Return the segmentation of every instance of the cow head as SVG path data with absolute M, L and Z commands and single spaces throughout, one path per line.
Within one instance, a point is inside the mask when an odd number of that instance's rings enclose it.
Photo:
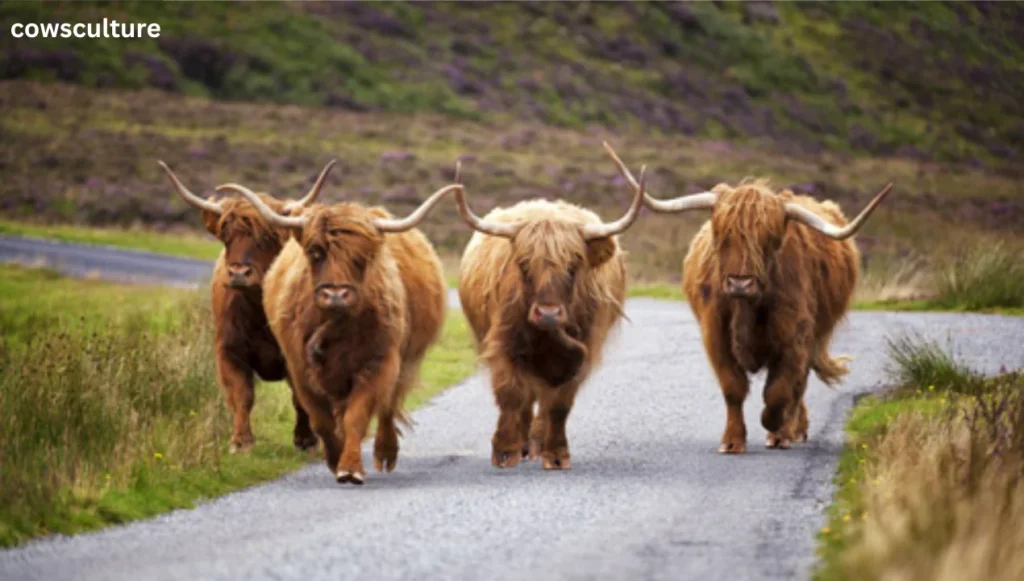
M 331 205 L 314 205 L 299 216 L 283 216 L 278 213 L 258 195 L 237 184 L 225 184 L 217 189 L 231 189 L 240 193 L 254 206 L 263 218 L 276 227 L 289 230 L 302 247 L 309 266 L 314 305 L 331 315 L 354 316 L 362 311 L 366 303 L 365 283 L 375 274 L 376 269 L 384 267 L 379 260 L 386 234 L 410 231 L 424 220 L 432 208 L 448 193 L 460 189 L 459 185 L 449 185 L 437 191 L 405 219 L 393 219 L 383 209 L 366 207 L 355 203 L 342 203 Z M 330 170 L 328 165 L 321 175 L 325 175 Z
M 579 324 L 573 319 L 579 305 L 595 294 L 593 271 L 604 264 L 615 255 L 617 248 L 616 236 L 631 226 L 638 216 L 643 203 L 643 188 L 642 183 L 626 213 L 619 219 L 610 223 L 584 224 L 574 220 L 542 215 L 512 223 L 481 219 L 470 209 L 464 191 L 457 191 L 455 197 L 458 211 L 463 220 L 476 231 L 489 235 L 508 238 L 511 252 L 506 268 L 512 269 L 518 278 L 516 304 L 525 308 L 526 322 L 536 328 L 564 337 L 567 329 Z
M 883 188 L 869 203 L 862 212 L 846 225 L 838 226 L 829 222 L 817 214 L 773 192 L 761 182 L 746 182 L 733 189 L 723 184 L 715 187 L 712 191 L 688 195 L 671 200 L 659 200 L 645 194 L 644 203 L 654 211 L 664 213 L 675 213 L 693 210 L 710 210 L 712 237 L 717 258 L 718 280 L 722 294 L 732 298 L 757 301 L 769 290 L 770 273 L 783 240 L 788 222 L 794 220 L 831 239 L 844 240 L 855 234 L 892 188 L 892 182 Z M 623 175 L 637 190 L 640 186 L 609 145 L 604 146 Z
M 261 285 L 263 275 L 282 248 L 288 236 L 287 230 L 275 227 L 262 217 L 253 205 L 244 200 L 234 199 L 213 200 L 200 198 L 187 189 L 166 164 L 161 161 L 160 165 L 167 174 L 179 195 L 188 203 L 200 210 L 206 229 L 223 243 L 225 248 L 225 263 L 229 279 L 227 285 L 237 289 L 255 288 Z M 286 215 L 299 211 L 313 202 L 319 194 L 326 176 L 326 169 L 305 197 L 297 201 L 282 202 L 264 194 L 257 195 L 275 214 Z

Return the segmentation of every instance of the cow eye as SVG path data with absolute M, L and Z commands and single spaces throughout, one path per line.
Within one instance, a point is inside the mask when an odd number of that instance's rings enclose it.
M 335 236 L 356 234 L 355 232 L 349 229 L 343 228 L 338 228 L 330 230 L 330 234 Z
M 324 256 L 324 252 L 322 248 L 318 247 L 313 247 L 308 251 L 308 255 L 311 262 L 318 263 L 323 260 Z
M 575 279 L 579 268 L 579 264 L 575 262 L 568 266 L 567 272 L 570 279 Z
M 353 261 L 354 266 L 361 276 L 365 272 L 366 262 L 365 258 L 361 257 L 356 257 Z

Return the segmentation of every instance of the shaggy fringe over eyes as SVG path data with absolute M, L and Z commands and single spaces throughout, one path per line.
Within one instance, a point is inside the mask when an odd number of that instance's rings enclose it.
M 515 242 L 505 242 L 532 249 L 529 255 L 531 271 L 541 270 L 545 262 L 552 262 L 558 266 L 544 268 L 553 268 L 563 277 L 568 270 L 568 266 L 579 258 L 583 260 L 572 289 L 572 295 L 567 306 L 570 317 L 570 324 L 577 324 L 581 313 L 594 312 L 596 304 L 607 304 L 612 306 L 618 315 L 623 315 L 623 306 L 612 293 L 610 288 L 599 283 L 601 269 L 613 267 L 616 260 L 614 256 L 596 268 L 586 264 L 586 247 L 575 224 L 558 224 L 550 222 L 536 222 L 526 226 L 517 236 Z M 508 296 L 497 297 L 501 306 L 500 323 L 495 330 L 502 334 L 513 332 L 521 323 L 521 319 L 528 308 L 521 284 L 502 285 L 502 281 L 509 277 L 520 278 L 514 251 L 510 251 L 501 268 L 486 273 L 485 284 L 489 292 L 509 292 Z M 500 342 L 490 342 L 492 346 Z
M 221 202 L 224 211 L 218 221 L 218 229 L 227 234 L 252 238 L 258 238 L 270 234 L 280 245 L 287 241 L 289 235 L 285 230 L 271 226 L 250 203 L 244 200 L 228 199 Z M 260 195 L 264 201 L 277 212 L 283 207 L 281 203 L 268 196 Z
M 770 187 L 768 179 L 757 179 L 745 178 L 737 187 L 732 188 L 726 184 L 718 184 L 711 190 L 719 195 L 715 204 L 713 219 L 717 227 L 715 233 L 720 236 L 726 237 L 741 245 L 745 261 L 751 268 L 755 276 L 764 281 L 767 275 L 767 266 L 764 262 L 764 255 L 759 234 L 776 223 L 784 226 L 786 217 L 783 196 L 775 193 Z

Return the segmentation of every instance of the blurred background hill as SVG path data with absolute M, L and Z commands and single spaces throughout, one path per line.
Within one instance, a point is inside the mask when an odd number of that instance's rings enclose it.
M 898 186 L 861 241 L 867 252 L 881 246 L 900 256 L 933 249 L 922 242 L 937 230 L 1019 239 L 1024 233 L 1020 154 L 1024 139 L 1024 4 L 1017 2 L 412 2 L 187 3 L 183 2 L 7 3 L 0 4 L 0 104 L 2 108 L 0 212 L 10 218 L 93 224 L 200 227 L 198 217 L 171 195 L 154 161 L 162 157 L 197 191 L 208 192 L 218 183 L 237 180 L 281 196 L 298 196 L 330 157 L 343 161 L 325 198 L 384 202 L 398 214 L 449 179 L 456 155 L 466 160 L 466 183 L 481 209 L 531 196 L 563 197 L 607 210 L 609 218 L 624 207 L 628 192 L 599 147 L 608 138 L 631 167 L 648 164 L 655 195 L 675 195 L 753 175 L 773 177 L 776 184 L 839 201 L 849 215 L 890 179 Z M 676 272 L 692 230 L 704 216 L 681 219 L 650 218 L 627 235 L 627 244 L 652 273 Z M 8 34 L 12 22 L 97 22 L 104 18 L 161 24 L 160 39 L 15 39 Z M 432 216 L 428 231 L 442 247 L 455 253 L 469 232 L 451 228 L 455 213 L 442 211 Z

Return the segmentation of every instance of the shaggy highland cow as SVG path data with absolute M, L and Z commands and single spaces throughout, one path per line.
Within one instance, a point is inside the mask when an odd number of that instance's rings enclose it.
M 399 447 L 396 421 L 404 421 L 403 402 L 410 389 L 416 384 L 425 352 L 438 338 L 445 316 L 447 289 L 437 253 L 422 233 L 414 229 L 447 193 L 460 189 L 456 184 L 438 190 L 407 218 L 396 220 L 383 208 L 369 208 L 356 203 L 315 205 L 296 217 L 281 217 L 256 194 L 236 185 L 230 185 L 253 203 L 269 224 L 291 230 L 292 236 L 264 278 L 264 305 L 274 334 L 282 347 L 295 391 L 323 445 L 326 464 L 339 483 L 364 484 L 365 474 L 360 449 L 371 419 L 375 414 L 378 422 L 374 448 L 374 467 L 379 471 L 392 471 L 396 465 Z
M 461 189 L 455 193 L 458 212 L 475 231 L 462 256 L 459 277 L 459 292 L 464 313 L 473 331 L 481 358 L 489 368 L 499 416 L 492 442 L 492 465 L 501 468 L 516 466 L 523 457 L 532 459 L 540 455 L 544 469 L 569 469 L 571 465 L 565 426 L 579 388 L 599 362 L 607 335 L 620 319 L 626 292 L 626 264 L 616 236 L 635 222 L 643 202 L 642 189 L 636 193 L 626 214 L 616 222 L 604 224 L 594 212 L 562 201 L 527 200 L 508 208 L 496 208 L 481 219 L 472 212 Z M 534 418 L 534 404 L 539 402 L 538 413 Z
M 262 278 L 289 238 L 288 230 L 270 225 L 248 201 L 228 198 L 217 201 L 200 198 L 185 187 L 165 163 L 160 163 L 179 195 L 189 204 L 199 209 L 207 230 L 225 245 L 216 262 L 211 282 L 212 310 L 215 323 L 215 351 L 218 380 L 225 394 L 228 408 L 233 413 L 233 426 L 229 447 L 232 453 L 249 449 L 254 441 L 249 418 L 254 404 L 254 374 L 264 381 L 279 381 L 287 377 L 283 355 L 269 328 L 263 308 Z M 285 215 L 298 211 L 313 203 L 319 194 L 326 176 L 325 169 L 305 197 L 297 201 L 279 201 L 265 194 L 258 195 L 275 213 Z M 306 449 L 316 446 L 317 440 L 310 427 L 308 417 L 293 394 L 293 403 L 296 414 L 293 442 L 298 449 Z
M 721 386 L 727 406 L 727 420 L 719 451 L 723 453 L 743 453 L 746 449 L 746 429 L 742 408 L 749 391 L 748 374 L 768 368 L 761 422 L 767 431 L 766 444 L 769 448 L 789 448 L 793 441 L 806 441 L 808 434 L 807 410 L 803 400 L 809 373 L 812 369 L 822 382 L 832 385 L 849 372 L 842 358 L 834 359 L 827 353 L 833 329 L 846 313 L 859 275 L 859 251 L 851 238 L 890 191 L 892 183 L 881 190 L 855 219 L 848 223 L 837 204 L 794 194 L 788 190 L 774 192 L 762 181 L 746 181 L 733 188 L 721 183 L 709 191 L 665 201 L 645 195 L 645 204 L 656 212 L 671 213 L 708 209 L 712 215 L 695 236 L 683 264 L 683 290 L 701 327 L 705 349 Z M 605 147 L 635 189 L 640 187 L 607 143 Z

